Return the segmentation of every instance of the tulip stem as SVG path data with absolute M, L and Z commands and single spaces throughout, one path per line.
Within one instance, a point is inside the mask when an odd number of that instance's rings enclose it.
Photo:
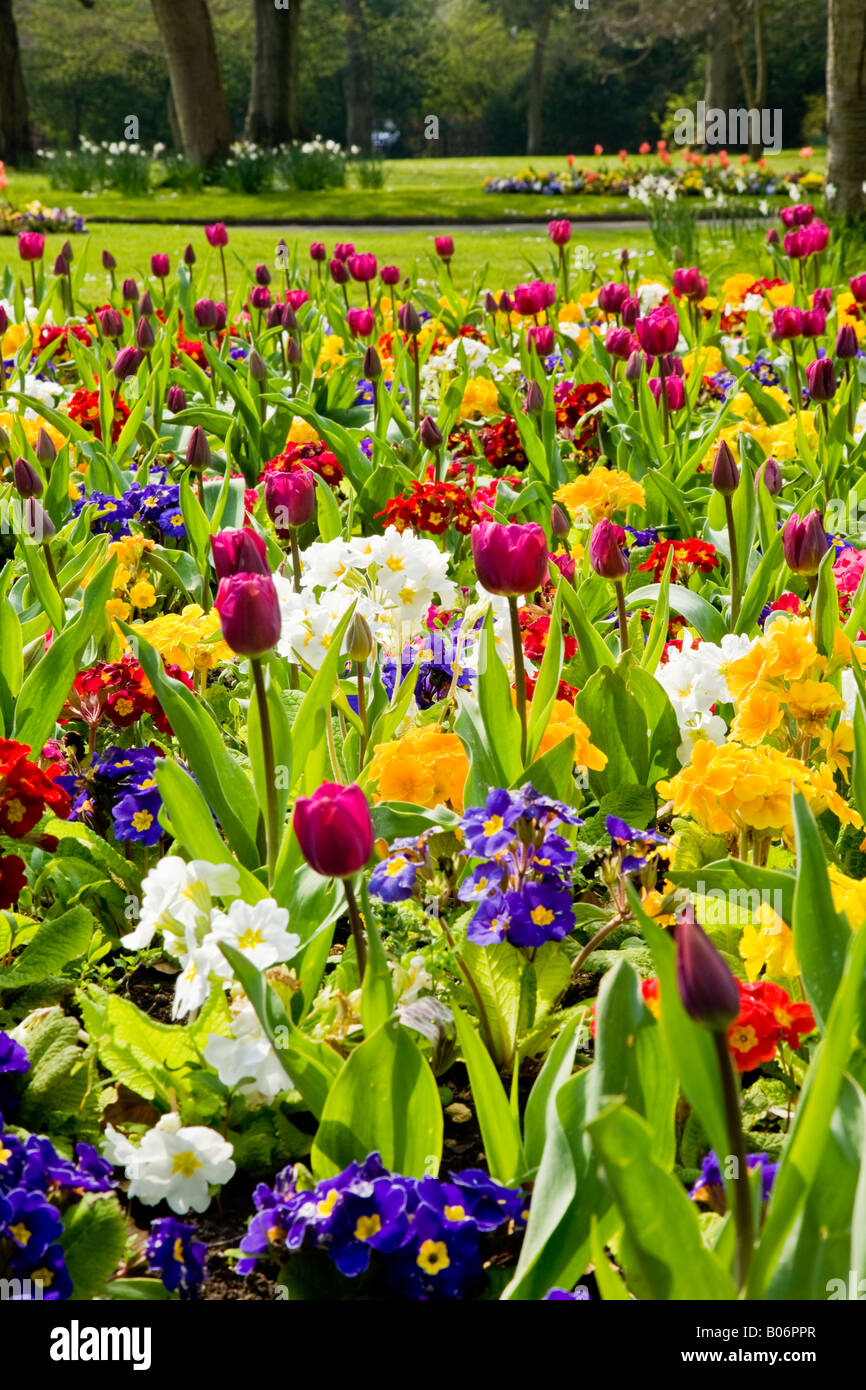
M 735 626 L 739 615 L 741 599 L 740 571 L 737 542 L 733 512 L 732 497 L 727 495 L 724 497 L 730 553 L 731 605 L 731 627 Z
M 224 292 L 225 303 L 227 312 L 229 305 L 229 298 L 227 272 L 224 250 L 223 246 L 219 246 L 220 254 Z
M 359 775 L 363 770 L 368 732 L 364 664 L 361 660 L 356 665 L 356 670 L 358 697 L 358 711 L 363 730 L 360 739 L 359 762 Z
M 624 656 L 626 652 L 630 650 L 630 644 L 628 632 L 628 624 L 625 600 L 625 591 L 622 582 L 618 580 L 614 582 L 616 592 L 620 641 L 620 657 Z
M 278 844 L 278 813 L 276 793 L 274 749 L 262 663 L 260 658 L 251 656 L 251 667 L 255 689 L 261 734 L 266 797 L 266 829 L 268 888 L 273 886 Z
M 363 983 L 366 966 L 366 946 L 363 922 L 358 907 L 353 885 L 350 879 L 346 877 L 343 881 L 349 917 L 359 970 L 360 982 Z
M 722 1030 L 713 1030 L 713 1039 L 718 1059 L 730 1153 L 735 1162 L 735 1175 L 732 1180 L 734 1217 L 736 1232 L 736 1249 L 737 1283 L 741 1293 L 746 1285 L 754 1246 L 754 1216 L 740 1109 L 738 1084 L 728 1046 L 726 1032 Z
M 420 371 L 418 338 L 416 334 L 412 338 L 414 376 L 413 374 L 413 402 L 415 431 L 420 431 L 421 418 L 420 399 Z
M 508 599 L 510 617 L 515 674 L 516 701 L 521 727 L 521 765 L 526 766 L 527 740 L 526 696 L 526 682 L 523 652 L 516 596 L 509 594 Z
M 669 415 L 668 400 L 666 380 L 666 373 L 663 358 L 659 357 L 658 362 L 661 385 L 661 389 L 660 393 L 662 402 L 664 443 L 667 445 L 669 441 Z
M 792 338 L 791 342 L 792 360 L 792 364 L 796 395 L 794 405 L 798 415 L 802 406 L 802 391 L 796 347 L 794 340 Z

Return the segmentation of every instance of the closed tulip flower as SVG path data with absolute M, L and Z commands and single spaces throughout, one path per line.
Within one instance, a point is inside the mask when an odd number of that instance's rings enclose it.
M 676 311 L 671 308 L 659 308 L 650 312 L 646 317 L 638 319 L 635 325 L 635 330 L 641 346 L 648 356 L 657 357 L 673 352 L 679 339 L 679 321 Z
M 782 489 L 783 481 L 781 471 L 778 463 L 774 457 L 770 456 L 766 460 L 762 470 L 756 477 L 756 484 L 759 477 L 771 496 L 777 496 Z
M 122 296 L 124 300 L 130 303 L 139 301 L 139 293 L 137 283 L 133 278 L 130 277 L 123 280 L 122 285 Z
M 664 377 L 664 390 L 668 412 L 674 412 L 683 408 L 686 400 L 684 382 L 680 375 L 672 374 Z M 662 381 L 658 378 L 652 377 L 648 383 L 652 394 L 657 404 L 663 401 L 662 392 Z
M 323 262 L 327 257 L 326 247 L 325 243 L 319 242 L 312 242 L 309 249 L 311 259 L 316 262 Z
M 151 256 L 151 271 L 154 277 L 164 280 L 168 276 L 170 269 L 170 260 L 168 254 L 158 253 Z
M 34 262 L 43 258 L 45 243 L 45 236 L 37 232 L 19 232 L 17 241 L 19 257 L 26 262 Z
M 782 531 L 783 549 L 786 562 L 793 572 L 809 576 L 817 574 L 821 562 L 829 546 L 829 540 L 818 512 L 814 510 L 802 520 L 795 512 L 787 521 Z
M 455 247 L 453 239 L 450 235 L 441 235 L 434 238 L 435 249 L 438 256 L 445 261 L 449 261 L 455 255 Z
M 190 267 L 196 263 L 196 256 L 195 251 L 191 243 L 188 243 L 185 248 L 183 256 L 184 264 L 188 267 Z
M 674 293 L 679 296 L 697 302 L 705 298 L 707 291 L 707 278 L 701 275 L 697 267 L 679 268 L 674 271 L 672 282 Z
M 377 258 L 372 253 L 360 253 L 349 257 L 346 263 L 352 278 L 359 283 L 366 283 L 372 281 L 376 276 L 378 268 Z
M 525 595 L 540 589 L 548 576 L 548 552 L 547 539 L 541 526 L 531 523 L 509 525 L 489 521 L 480 523 L 471 530 L 472 553 L 479 582 L 489 593 L 507 596 Z
M 18 456 L 13 466 L 13 480 L 14 486 L 20 497 L 27 499 L 41 496 L 43 491 L 43 484 L 39 475 L 30 463 L 22 457 Z
M 799 307 L 793 306 L 781 306 L 774 309 L 772 317 L 772 336 L 779 341 L 792 340 L 802 335 L 802 329 L 803 312 Z
M 265 503 L 268 514 L 274 523 L 278 535 L 284 539 L 290 536 L 291 528 L 303 525 L 312 519 L 316 511 L 316 487 L 312 471 L 303 468 L 291 471 L 273 470 L 265 475 Z
M 271 574 L 239 572 L 220 580 L 214 605 L 219 615 L 223 638 L 232 650 L 242 656 L 257 658 L 272 650 L 280 639 L 282 626 L 279 600 Z
M 628 285 L 624 285 L 619 279 L 611 279 L 598 291 L 598 307 L 606 314 L 620 314 L 623 309 L 623 305 L 628 298 Z
M 228 242 L 228 234 L 224 223 L 217 223 L 205 227 L 205 234 L 208 242 L 213 248 L 225 247 Z
M 392 287 L 399 283 L 400 273 L 398 266 L 389 265 L 381 268 L 380 277 L 383 284 L 389 287 Z
M 420 440 L 424 448 L 432 452 L 441 448 L 443 441 L 443 436 L 435 420 L 431 416 L 427 415 L 422 419 L 419 431 Z
M 115 377 L 120 381 L 136 375 L 144 357 L 144 353 L 137 347 L 127 346 L 119 351 L 115 358 L 113 369 Z
M 186 451 L 186 467 L 196 470 L 203 470 L 211 464 L 211 454 L 205 430 L 200 426 L 195 426 L 192 430 Z
M 835 346 L 835 356 L 843 360 L 851 359 L 856 356 L 859 349 L 856 331 L 853 325 L 845 323 L 838 330 Z
M 375 324 L 375 315 L 372 308 L 350 308 L 347 313 L 347 324 L 353 336 L 363 338 L 368 337 L 373 331 Z
M 166 399 L 166 405 L 169 411 L 174 415 L 178 414 L 185 409 L 187 404 L 185 392 L 182 387 L 174 385 L 168 388 Z
M 335 258 L 343 262 L 347 261 L 350 256 L 354 254 L 355 250 L 354 244 L 350 243 L 336 243 L 334 253 Z
M 866 303 L 866 273 L 849 278 L 849 288 L 855 300 L 858 304 Z
M 802 312 L 802 336 L 809 338 L 822 337 L 826 329 L 826 314 L 822 308 L 816 307 Z
M 548 223 L 548 233 L 550 238 L 554 245 L 561 247 L 569 243 L 571 235 L 571 225 L 569 219 L 556 219 Z
M 331 277 L 335 284 L 344 285 L 348 282 L 350 277 L 348 269 L 341 259 L 334 257 L 329 264 L 329 269 Z
M 117 340 L 123 333 L 123 317 L 119 311 L 112 309 L 106 309 L 97 315 L 103 336 L 111 340 Z
M 591 534 L 589 546 L 590 565 L 601 578 L 620 583 L 630 571 L 630 560 L 624 546 L 624 531 L 606 518 L 596 524 Z
M 825 403 L 834 397 L 836 390 L 836 379 L 832 359 L 824 357 L 817 359 L 808 365 L 806 372 L 808 392 L 812 400 L 819 403 Z
M 623 302 L 620 313 L 621 321 L 623 326 L 631 329 L 635 327 L 640 312 L 638 296 L 628 296 Z
M 716 451 L 712 472 L 712 482 L 713 488 L 724 496 L 732 496 L 737 490 L 740 479 L 739 470 L 730 447 L 725 440 L 721 440 Z
M 270 575 L 265 539 L 249 527 L 237 529 L 226 529 L 210 537 L 212 556 L 217 579 L 221 580 L 240 572 Z
M 740 996 L 737 982 L 724 959 L 696 920 L 693 909 L 689 907 L 682 912 L 676 923 L 676 975 L 679 994 L 686 1011 L 695 1022 L 717 1031 L 724 1031 L 737 1017 L 740 1011 Z
M 359 785 L 324 782 L 311 797 L 301 797 L 296 800 L 293 817 L 293 828 L 304 858 L 313 870 L 324 877 L 345 879 L 358 873 L 369 861 L 373 845 L 373 829 L 367 798 Z
M 193 311 L 197 326 L 206 331 L 212 330 L 216 327 L 217 315 L 215 302 L 211 299 L 203 298 L 195 302 Z
M 549 356 L 555 349 L 555 334 L 553 328 L 548 325 L 534 325 L 528 329 L 527 338 L 527 345 L 530 351 L 534 349 L 540 356 Z

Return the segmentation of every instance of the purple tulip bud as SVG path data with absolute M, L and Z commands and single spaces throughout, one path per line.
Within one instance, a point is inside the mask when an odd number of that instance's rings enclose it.
M 274 648 L 283 632 L 280 605 L 272 574 L 240 572 L 220 580 L 214 604 L 219 616 L 223 639 L 240 656 L 259 657 Z
M 115 376 L 121 381 L 136 375 L 145 355 L 139 348 L 128 346 L 121 349 L 116 355 L 113 368 Z
M 687 906 L 677 919 L 675 932 L 676 946 L 676 975 L 679 994 L 686 1011 L 695 1022 L 717 1031 L 724 1031 L 740 1014 L 740 997 L 737 982 L 723 958 L 696 920 L 693 908 Z
M 380 358 L 375 348 L 372 344 L 366 348 L 363 363 L 363 374 L 364 378 L 374 383 L 382 375 L 382 366 Z
M 198 327 L 206 331 L 213 330 L 216 326 L 217 319 L 216 306 L 213 300 L 205 298 L 197 300 L 194 306 L 194 314 Z
M 261 382 L 266 378 L 267 372 L 265 363 L 260 353 L 255 348 L 250 351 L 248 358 L 248 365 L 250 376 L 253 380 Z
M 197 470 L 203 470 L 211 464 L 211 454 L 204 429 L 200 426 L 195 426 L 191 433 L 186 452 L 186 467 Z
M 738 488 L 740 479 L 740 473 L 731 450 L 726 441 L 722 438 L 717 447 L 712 472 L 712 487 L 724 496 L 732 496 Z
M 164 280 L 169 275 L 170 269 L 170 260 L 168 255 L 163 253 L 156 253 L 151 256 L 151 271 L 154 277 Z
M 280 313 L 280 317 L 282 328 L 289 332 L 295 332 L 298 328 L 298 323 L 295 311 L 293 305 L 287 302 L 281 306 Z
M 187 402 L 185 392 L 182 387 L 175 385 L 168 388 L 166 399 L 166 405 L 169 411 L 174 415 L 178 414 L 186 409 Z
M 636 349 L 629 356 L 626 364 L 625 373 L 625 378 L 628 382 L 633 383 L 639 381 L 642 375 L 644 366 L 643 356 L 641 352 Z
M 152 298 L 149 290 L 145 290 L 142 294 L 139 303 L 139 311 L 140 315 L 148 318 L 154 315 L 154 307 Z
M 832 359 L 826 357 L 816 359 L 808 365 L 806 372 L 808 392 L 812 400 L 819 403 L 824 403 L 832 399 L 836 391 L 836 383 L 835 372 Z
M 777 229 L 772 227 L 766 232 L 765 241 L 767 245 L 776 245 L 779 241 L 779 234 Z
M 53 269 L 53 274 L 57 277 L 65 277 L 68 273 L 69 267 L 61 251 L 56 258 Z
M 103 267 L 108 273 L 116 269 L 116 261 L 111 252 L 106 249 L 102 251 L 101 259 Z
M 761 478 L 770 496 L 777 496 L 781 490 L 783 485 L 781 470 L 778 463 L 774 457 L 770 456 L 766 460 L 762 470 L 756 477 L 756 484 L 759 476 Z
M 25 499 L 42 496 L 43 484 L 39 475 L 30 463 L 20 456 L 15 461 L 13 467 L 13 482 L 16 490 L 21 497 Z
M 419 315 L 411 301 L 405 301 L 400 307 L 398 314 L 399 327 L 409 337 L 417 336 L 421 329 L 422 323 Z
M 289 365 L 299 365 L 303 360 L 303 355 L 301 345 L 294 337 L 290 337 L 286 345 L 286 357 Z
M 429 415 L 425 415 L 420 423 L 419 436 L 423 447 L 432 452 L 436 452 L 441 448 L 443 441 L 443 436 L 436 422 Z
M 313 473 L 308 469 L 301 467 L 290 471 L 270 470 L 265 475 L 265 503 L 268 514 L 274 523 L 278 535 L 285 540 L 290 534 L 291 528 L 301 526 L 312 520 L 316 512 L 316 487 Z
M 54 442 L 43 426 L 39 428 L 35 448 L 35 453 L 38 461 L 44 465 L 50 466 L 57 459 L 57 451 Z
M 139 297 L 138 287 L 134 279 L 128 278 L 122 282 L 122 295 L 124 300 L 130 302 L 137 301 Z
M 856 331 L 852 324 L 843 324 L 838 330 L 835 347 L 835 354 L 837 358 L 845 360 L 854 358 L 857 354 L 859 346 Z
M 344 285 L 349 282 L 350 274 L 343 260 L 336 257 L 329 262 L 329 268 L 332 279 L 336 285 Z
M 155 343 L 155 334 L 148 318 L 142 315 L 139 319 L 136 330 L 136 339 L 138 347 L 145 352 L 149 352 L 153 347 Z
M 616 582 L 621 582 L 630 571 L 630 560 L 624 545 L 625 532 L 606 518 L 596 524 L 590 536 L 589 557 L 592 568 L 600 577 Z
M 0 337 L 4 336 L 8 328 L 8 316 L 4 307 L 0 304 Z
M 543 393 L 537 381 L 533 378 L 530 383 L 525 396 L 523 404 L 524 413 L 531 415 L 537 415 L 542 413 L 544 406 L 544 398 Z
M 325 243 L 319 242 L 310 243 L 310 255 L 313 260 L 317 262 L 323 262 L 327 255 Z
M 554 502 L 551 509 L 551 529 L 554 536 L 560 540 L 566 540 L 570 534 L 571 522 L 568 513 L 561 504 Z
M 817 573 L 824 555 L 829 547 L 829 540 L 825 531 L 820 514 L 814 509 L 801 521 L 798 514 L 793 513 L 786 523 L 782 531 L 783 547 L 786 563 L 793 572 L 812 576 Z
M 269 268 L 265 264 L 261 263 L 255 267 L 255 277 L 256 283 L 260 286 L 268 286 L 271 282 L 271 276 Z
M 191 243 L 188 243 L 184 251 L 183 259 L 186 266 L 190 267 L 196 263 L 196 255 L 193 247 Z
M 278 303 L 274 303 L 268 310 L 265 321 L 267 329 L 282 328 L 282 308 Z
M 116 310 L 109 308 L 102 311 L 98 316 L 103 336 L 110 340 L 117 340 L 122 336 L 124 323 L 122 314 Z
M 23 509 L 22 524 L 24 531 L 32 539 L 43 544 L 56 537 L 56 528 L 52 520 L 39 501 L 34 497 L 25 499 L 25 505 Z
M 485 298 L 485 312 L 489 315 L 495 315 L 498 311 L 498 307 L 496 299 L 490 291 L 487 291 Z
M 217 332 L 222 331 L 225 327 L 227 320 L 227 309 L 225 304 L 221 301 L 217 301 L 215 306 L 216 310 L 216 321 L 215 328 Z

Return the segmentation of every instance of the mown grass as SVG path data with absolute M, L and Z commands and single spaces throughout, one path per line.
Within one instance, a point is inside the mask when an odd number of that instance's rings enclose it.
M 115 225 L 93 228 L 88 233 L 71 238 L 77 261 L 86 260 L 85 296 L 98 304 L 106 295 L 110 281 L 101 265 L 101 250 L 109 248 L 118 263 L 117 279 L 134 276 L 141 287 L 150 280 L 150 257 L 155 251 L 169 254 L 173 273 L 187 243 L 193 244 L 197 258 L 194 272 L 195 294 L 223 294 L 218 254 L 209 247 L 201 229 L 172 225 Z M 466 291 L 474 275 L 483 273 L 483 285 L 497 291 L 538 273 L 548 278 L 552 275 L 551 246 L 544 229 L 523 227 L 505 228 L 461 227 L 454 231 L 456 253 L 451 269 L 456 290 Z M 435 273 L 443 284 L 441 264 L 434 269 L 433 231 L 340 227 L 285 231 L 287 245 L 305 272 L 309 265 L 309 240 L 324 239 L 330 252 L 335 241 L 353 241 L 359 250 L 375 252 L 381 264 L 397 264 L 403 276 L 412 275 L 432 282 Z M 654 249 L 647 229 L 602 229 L 587 225 L 575 230 L 572 246 L 586 245 L 604 279 L 615 274 L 620 250 L 626 247 L 645 275 L 671 270 Z M 283 279 L 275 264 L 280 228 L 231 228 L 227 256 L 231 289 L 248 282 L 253 268 L 260 261 L 270 266 L 276 288 Z M 705 273 L 747 268 L 766 274 L 761 231 L 741 230 L 734 238 L 702 230 L 700 263 Z M 10 265 L 16 274 L 22 273 L 14 238 L 0 238 L 0 269 Z M 55 233 L 46 239 L 45 264 L 48 273 L 66 237 Z M 355 288 L 352 302 L 362 302 Z
M 559 217 L 634 217 L 636 207 L 630 198 L 588 194 L 570 197 L 520 194 L 484 194 L 482 185 L 485 177 L 517 176 L 527 170 L 528 160 L 515 157 L 390 160 L 385 163 L 385 186 L 380 189 L 355 188 L 352 173 L 346 188 L 307 193 L 283 191 L 251 195 L 235 193 L 216 186 L 189 192 L 156 187 L 145 195 L 130 197 L 113 191 L 82 194 L 52 188 L 45 173 L 10 171 L 7 197 L 21 206 L 35 198 L 49 205 L 73 203 L 84 216 L 149 220 L 246 221 L 281 219 L 304 223 L 374 221 L 480 221 Z M 780 172 L 804 166 L 795 150 L 767 156 L 769 167 Z M 532 164 L 537 171 L 565 172 L 565 155 L 535 159 Z M 618 159 L 604 157 L 577 157 L 580 167 L 619 169 Z M 662 169 L 655 157 L 643 160 L 634 155 L 631 163 Z M 816 152 L 808 167 L 823 171 L 823 153 Z

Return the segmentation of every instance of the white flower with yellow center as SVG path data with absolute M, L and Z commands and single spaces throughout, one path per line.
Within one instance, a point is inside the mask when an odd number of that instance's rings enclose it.
M 287 931 L 289 913 L 271 898 L 265 898 L 254 904 L 248 904 L 239 899 L 233 902 L 227 912 L 217 910 L 212 915 L 211 923 L 213 940 L 217 943 L 222 942 L 237 949 L 260 971 L 274 964 L 287 961 L 296 954 L 301 944 L 299 935 Z
M 188 927 L 200 932 L 207 929 L 213 897 L 233 896 L 239 892 L 238 872 L 232 865 L 215 864 L 202 860 L 185 861 L 180 856 L 165 856 L 147 875 L 142 882 L 143 894 L 140 919 L 134 931 L 121 939 L 121 944 L 128 950 L 139 950 L 149 947 L 156 932 L 161 932 L 165 938 L 166 949 L 174 955 L 184 948 Z
M 163 1201 L 178 1215 L 186 1215 L 189 1211 L 204 1212 L 211 1202 L 210 1186 L 222 1186 L 235 1174 L 236 1166 L 232 1158 L 233 1146 L 212 1129 L 202 1126 L 183 1126 L 178 1115 L 173 1113 L 162 1117 L 156 1126 L 147 1132 L 137 1148 L 110 1126 L 106 1130 L 106 1157 L 124 1167 L 129 1182 L 129 1196 L 140 1200 L 147 1205 L 155 1205 Z

